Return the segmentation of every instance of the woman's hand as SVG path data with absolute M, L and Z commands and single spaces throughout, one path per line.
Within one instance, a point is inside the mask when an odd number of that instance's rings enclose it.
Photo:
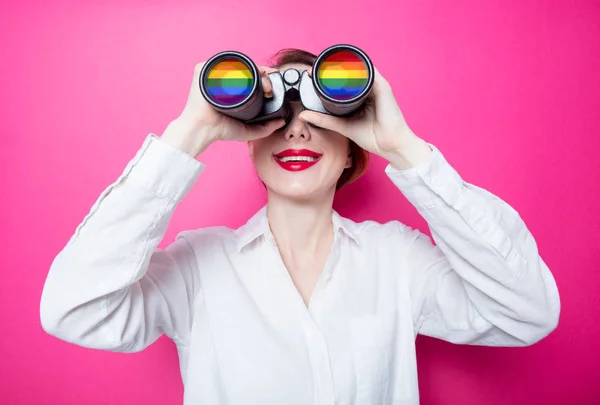
M 306 110 L 300 114 L 299 118 L 316 126 L 337 132 L 347 137 L 364 149 L 388 160 L 398 169 L 405 169 L 417 165 L 429 157 L 431 150 L 426 142 L 416 136 L 408 126 L 397 103 L 391 87 L 385 78 L 374 67 L 375 75 L 372 91 L 363 109 L 359 114 L 348 117 L 339 117 Z
M 285 120 L 272 120 L 259 124 L 247 124 L 227 116 L 217 111 L 205 100 L 200 91 L 199 84 L 200 73 L 205 62 L 196 65 L 187 102 L 181 114 L 169 124 L 161 137 L 162 140 L 192 156 L 197 157 L 201 153 L 213 142 L 219 140 L 246 141 L 263 138 L 270 135 L 285 124 Z M 272 86 L 267 74 L 276 70 L 268 67 L 261 67 L 261 83 L 266 97 L 272 97 Z

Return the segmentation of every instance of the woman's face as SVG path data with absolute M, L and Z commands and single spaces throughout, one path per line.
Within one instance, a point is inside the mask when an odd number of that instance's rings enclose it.
M 302 200 L 309 200 L 324 193 L 335 191 L 336 184 L 344 169 L 351 167 L 352 161 L 349 155 L 349 140 L 339 133 L 316 127 L 302 121 L 298 117 L 299 113 L 304 109 L 300 102 L 292 102 L 291 106 L 293 114 L 290 123 L 267 137 L 249 142 L 249 153 L 257 172 L 269 191 L 291 199 Z M 295 68 L 300 71 L 308 69 L 308 66 L 300 64 L 290 64 L 281 66 L 280 71 L 290 68 Z

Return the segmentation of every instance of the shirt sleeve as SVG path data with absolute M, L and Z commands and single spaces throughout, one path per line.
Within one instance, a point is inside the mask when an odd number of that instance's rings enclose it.
M 427 222 L 436 245 L 432 244 L 430 238 L 416 230 L 400 225 L 407 247 L 405 264 L 409 271 L 411 301 L 416 332 L 425 335 L 456 343 L 492 346 L 525 346 L 539 341 L 557 327 L 560 310 L 560 302 L 556 283 L 549 269 L 540 256 L 534 238 L 517 212 L 505 202 L 487 191 L 464 181 L 435 146 L 430 145 L 433 151 L 428 161 L 407 170 L 397 170 L 390 164 L 385 168 L 386 173 Z
M 40 312 L 42 326 L 48 333 L 66 341 L 86 347 L 123 352 L 141 351 L 164 333 L 180 344 L 187 344 L 193 299 L 198 282 L 193 252 L 185 239 L 179 237 L 165 249 L 156 248 L 164 236 L 169 221 L 177 205 L 188 192 L 204 168 L 202 163 L 165 143 L 151 133 L 118 179 L 104 190 L 65 246 L 54 259 L 46 279 L 41 297 Z

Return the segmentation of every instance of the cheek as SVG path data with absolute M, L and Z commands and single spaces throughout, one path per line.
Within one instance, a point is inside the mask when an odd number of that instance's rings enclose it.
M 331 153 L 335 155 L 335 159 L 345 165 L 347 161 L 349 152 L 350 152 L 349 142 L 348 138 L 336 133 L 332 133 L 330 138 L 331 144 Z
M 255 155 L 255 159 L 254 159 L 256 167 L 263 167 L 268 164 L 269 164 L 272 157 L 270 150 L 269 150 L 265 148 L 258 150 L 256 154 Z
M 270 151 L 271 149 L 267 141 L 268 138 L 260 139 L 261 140 L 252 141 L 250 145 L 250 152 L 252 160 L 257 164 L 264 160 L 266 156 L 270 155 L 271 153 Z
M 276 163 L 273 161 L 272 152 L 273 149 L 267 145 L 264 144 L 255 146 L 259 146 L 254 149 L 254 154 L 252 160 L 253 165 L 258 175 L 264 180 L 270 178 L 275 169 Z

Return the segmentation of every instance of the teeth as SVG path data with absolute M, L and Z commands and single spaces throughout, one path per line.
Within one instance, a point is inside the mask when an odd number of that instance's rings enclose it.
M 302 156 L 297 156 L 291 157 L 279 157 L 278 159 L 283 162 L 300 162 L 304 161 L 307 162 L 312 162 L 317 160 L 319 158 L 314 157 Z

